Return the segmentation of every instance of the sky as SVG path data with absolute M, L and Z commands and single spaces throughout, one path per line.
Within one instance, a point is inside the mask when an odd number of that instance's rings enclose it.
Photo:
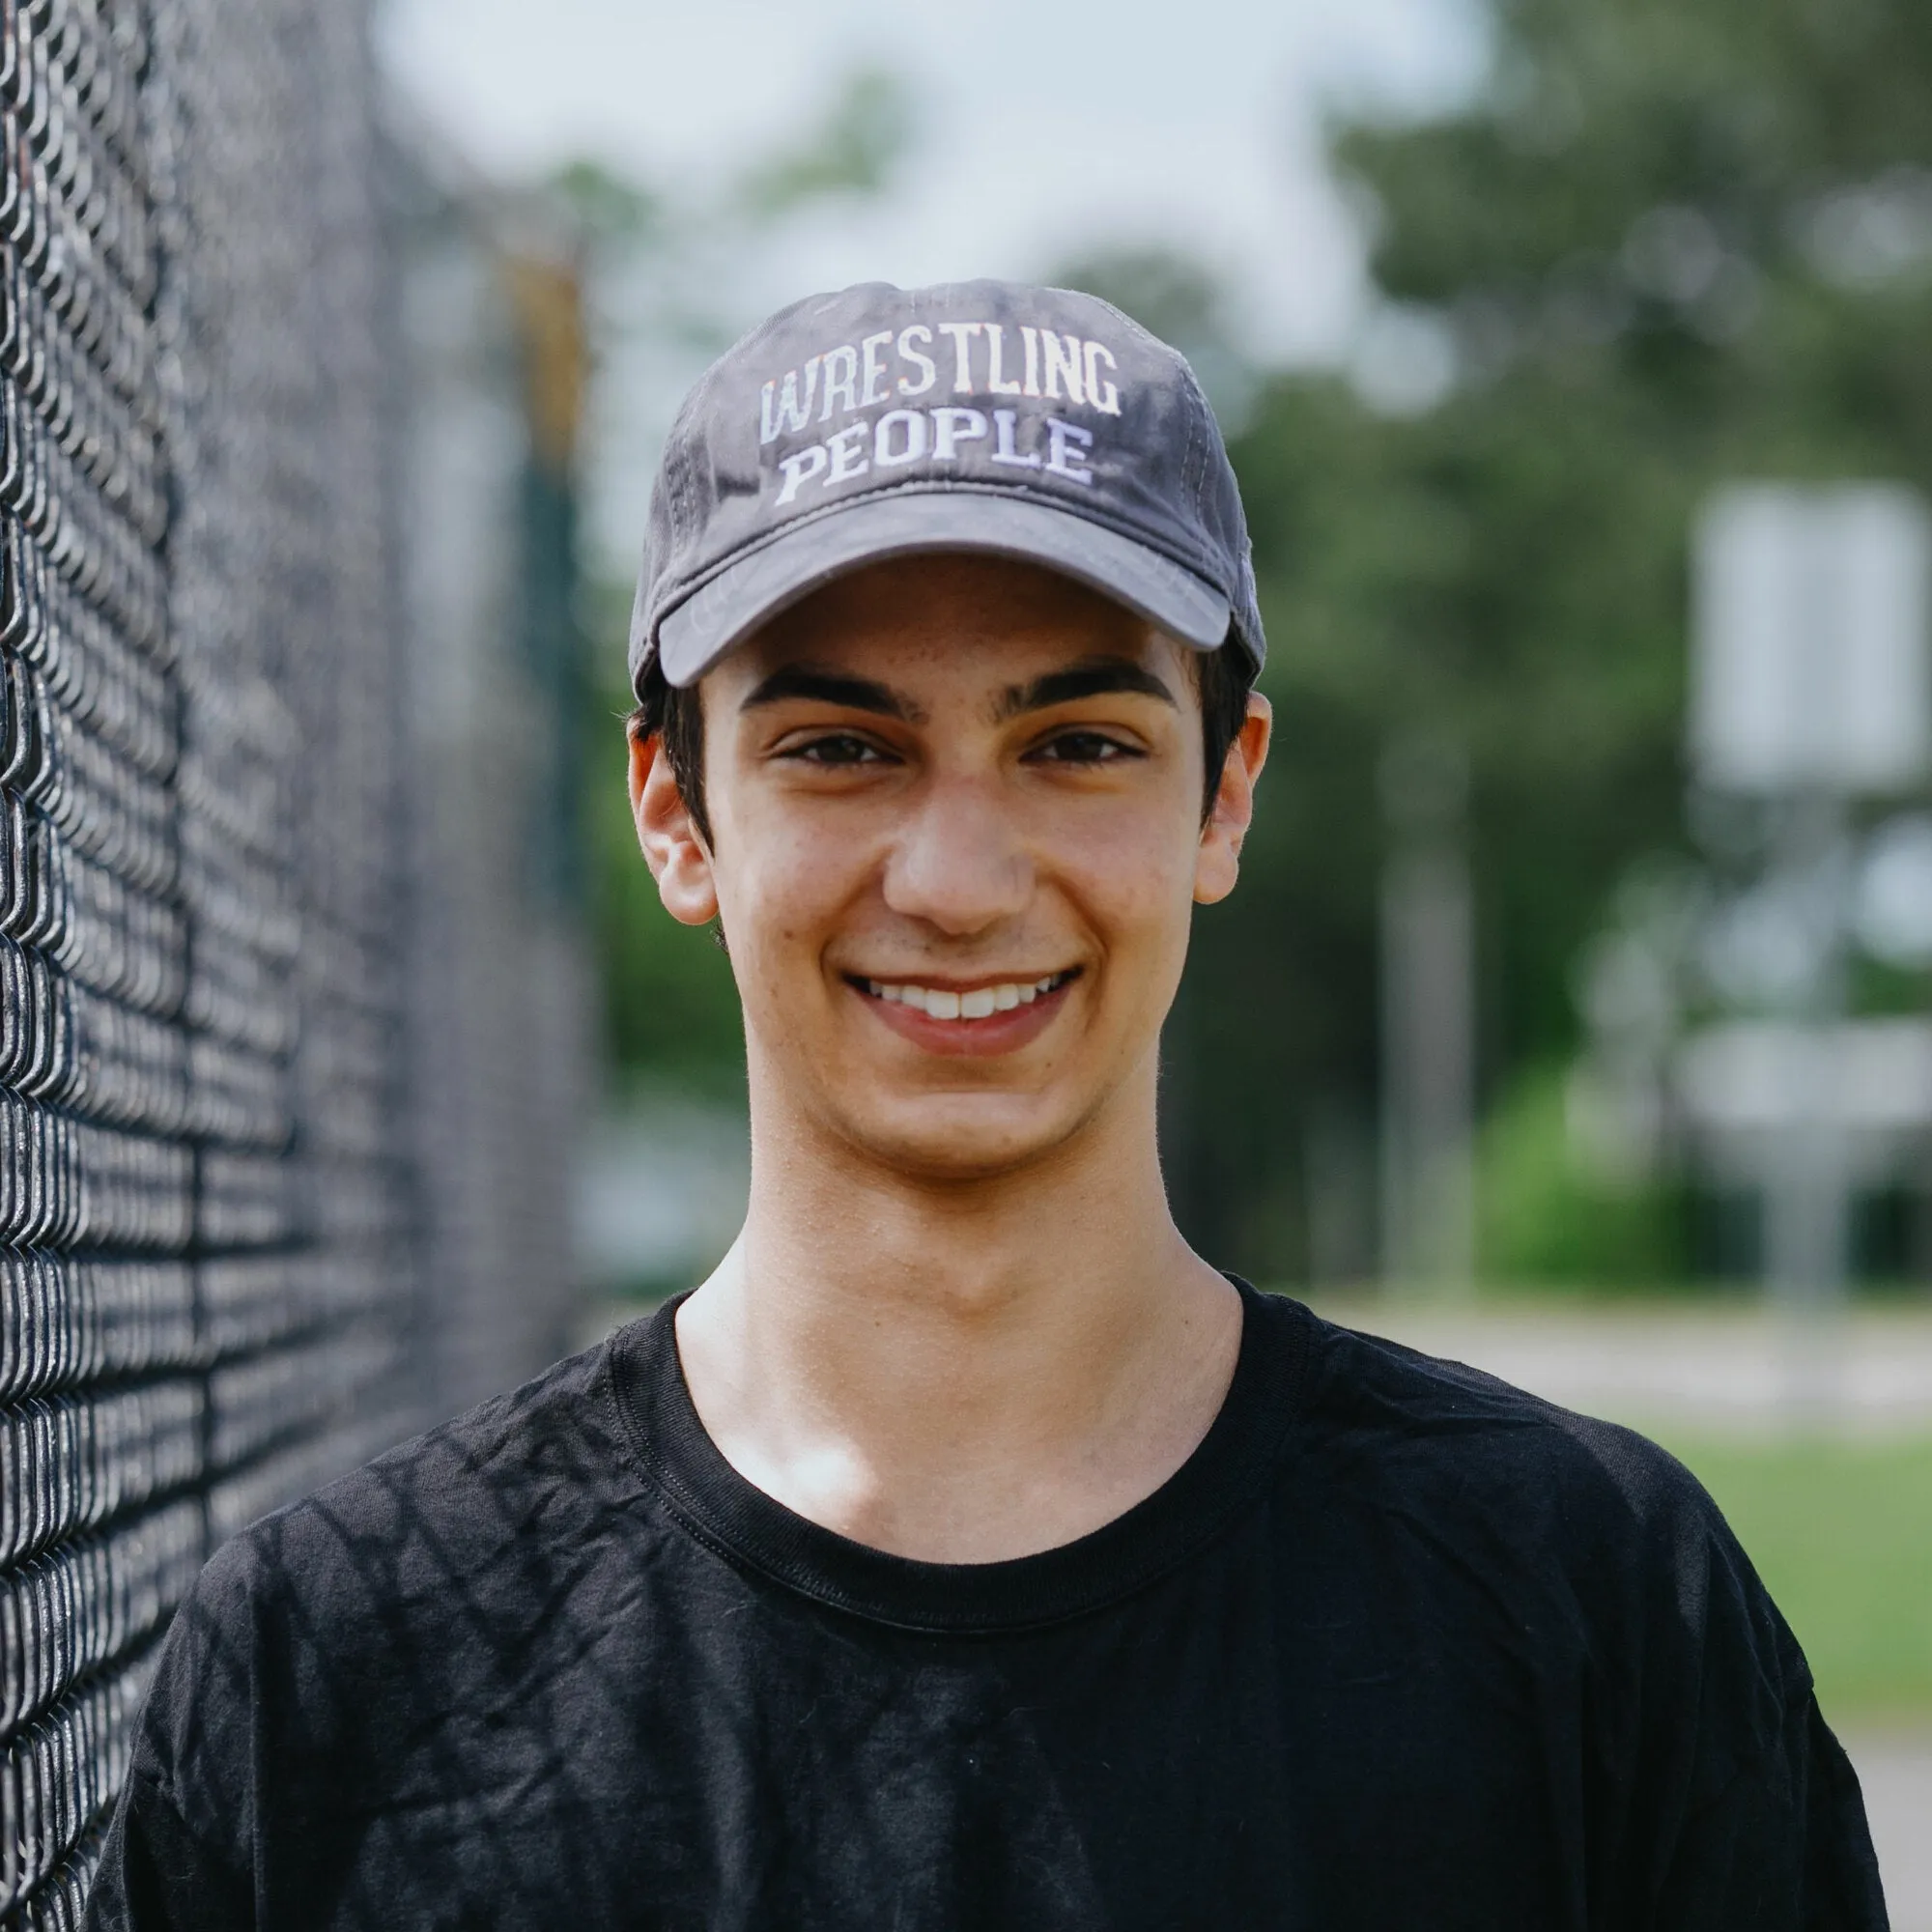
M 392 78 L 432 127 L 487 175 L 518 180 L 583 156 L 673 193 L 696 195 L 811 128 L 854 67 L 884 67 L 909 81 L 917 114 L 913 152 L 895 192 L 875 203 L 829 209 L 798 227 L 769 258 L 739 265 L 746 320 L 810 290 L 878 278 L 911 284 L 986 274 L 1031 278 L 1108 245 L 1163 243 L 1186 249 L 1226 284 L 1236 334 L 1262 360 L 1303 361 L 1345 357 L 1364 316 L 1360 223 L 1321 169 L 1323 103 L 1365 102 L 1410 114 L 1454 102 L 1480 75 L 1484 48 L 1473 0 L 382 0 L 378 48 Z M 639 528 L 664 405 L 637 394 L 609 398 L 620 446 L 594 451 L 593 540 L 620 543 Z

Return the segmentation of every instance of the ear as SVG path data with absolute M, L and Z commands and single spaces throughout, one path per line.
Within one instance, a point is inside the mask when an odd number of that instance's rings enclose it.
M 629 738 L 629 794 L 639 844 L 667 910 L 683 924 L 705 925 L 718 916 L 719 904 L 710 853 L 694 821 L 673 775 L 659 735 L 646 735 L 634 727 Z
M 1255 787 L 1265 764 L 1271 730 L 1271 708 L 1266 697 L 1255 691 L 1249 695 L 1245 719 L 1228 751 L 1213 802 L 1200 838 L 1193 897 L 1197 903 L 1211 904 L 1227 897 L 1236 883 L 1240 848 L 1252 821 Z

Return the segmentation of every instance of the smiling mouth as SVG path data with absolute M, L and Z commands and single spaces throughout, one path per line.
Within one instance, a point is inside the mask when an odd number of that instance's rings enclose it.
M 848 980 L 855 988 L 885 1004 L 898 1004 L 937 1020 L 975 1021 L 1010 1011 L 1059 990 L 1079 976 L 1078 967 L 1032 980 L 1000 981 L 965 990 L 929 986 L 915 982 L 898 982 L 854 978 Z

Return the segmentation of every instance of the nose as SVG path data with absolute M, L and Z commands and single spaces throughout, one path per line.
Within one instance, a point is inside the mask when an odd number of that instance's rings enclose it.
M 926 923 L 951 936 L 971 936 L 1025 911 L 1034 888 L 1034 867 L 994 788 L 974 780 L 937 781 L 925 787 L 915 810 L 905 820 L 888 857 L 883 887 L 887 904 L 895 914 Z

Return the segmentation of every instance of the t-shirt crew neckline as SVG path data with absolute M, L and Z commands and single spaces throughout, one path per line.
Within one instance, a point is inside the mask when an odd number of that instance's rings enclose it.
M 622 1429 L 646 1481 L 687 1531 L 725 1559 L 838 1609 L 900 1629 L 954 1634 L 988 1634 L 1054 1624 L 1103 1608 L 1165 1575 L 1221 1533 L 1262 1492 L 1276 1469 L 1300 1403 L 1314 1317 L 1296 1302 L 1264 1294 L 1231 1275 L 1244 1301 L 1242 1334 L 1234 1376 L 1217 1416 L 1188 1460 L 1154 1492 L 1118 1518 L 1071 1543 L 1019 1558 L 975 1564 L 924 1562 L 879 1550 L 808 1520 L 755 1487 L 732 1467 L 702 1428 L 684 1378 L 672 1324 L 683 1294 L 611 1338 L 607 1366 Z

